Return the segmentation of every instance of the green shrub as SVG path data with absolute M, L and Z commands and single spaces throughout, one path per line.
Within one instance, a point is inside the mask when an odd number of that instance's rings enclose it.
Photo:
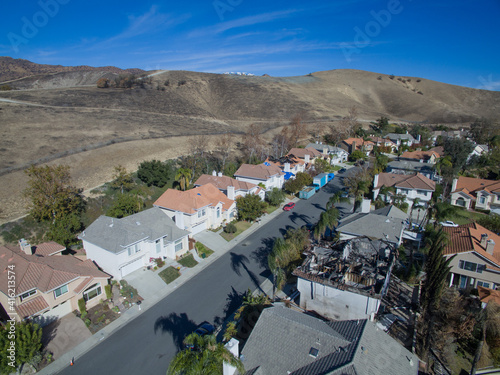
M 229 233 L 236 233 L 237 229 L 235 224 L 233 223 L 229 223 L 225 226 L 224 231 L 224 232 Z
M 83 314 L 85 311 L 86 313 L 86 303 L 84 299 L 82 298 L 78 300 L 78 305 L 80 313 Z
M 88 328 L 91 324 L 91 323 L 90 319 L 86 319 L 85 322 L 85 324 Z
M 112 297 L 112 286 L 110 285 L 105 285 L 105 289 L 106 297 L 107 299 L 111 299 Z
M 81 313 L 81 319 L 84 320 L 86 319 L 84 318 L 88 315 L 87 311 L 85 311 Z

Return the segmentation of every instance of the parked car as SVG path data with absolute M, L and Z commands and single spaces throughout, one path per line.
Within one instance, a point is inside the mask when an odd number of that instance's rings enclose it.
M 291 203 L 286 204 L 283 208 L 284 211 L 288 211 L 292 210 L 295 206 L 295 203 L 293 202 L 289 202 Z
M 194 333 L 200 336 L 203 336 L 213 334 L 215 330 L 215 327 L 209 323 L 205 322 L 204 322 L 192 333 Z M 186 344 L 186 348 L 189 349 L 193 350 L 195 345 L 191 344 Z
M 346 172 L 346 168 L 341 168 L 339 171 L 339 173 L 343 173 Z
M 447 220 L 449 221 L 440 222 L 439 224 L 445 227 L 458 227 L 458 224 L 457 224 L 452 221 Z
M 347 198 L 349 197 L 349 193 L 348 191 L 344 189 L 343 191 L 342 189 L 340 196 L 343 198 Z

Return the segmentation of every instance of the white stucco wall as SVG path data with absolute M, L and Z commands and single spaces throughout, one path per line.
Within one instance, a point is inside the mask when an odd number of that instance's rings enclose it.
M 371 314 L 377 312 L 380 305 L 381 300 L 346 291 L 342 291 L 338 289 L 324 285 L 300 278 L 297 278 L 297 288 L 300 292 L 300 306 L 305 309 L 313 310 L 328 318 L 340 320 L 349 319 L 369 319 Z

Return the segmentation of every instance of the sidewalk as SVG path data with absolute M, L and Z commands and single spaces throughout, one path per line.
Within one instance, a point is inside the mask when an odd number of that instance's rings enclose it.
M 50 375 L 60 372 L 69 365 L 72 359 L 76 360 L 90 350 L 138 316 L 153 306 L 191 278 L 195 276 L 205 268 L 254 232 L 261 226 L 269 222 L 284 211 L 280 207 L 270 214 L 262 216 L 260 222 L 255 223 L 249 228 L 229 242 L 224 239 L 218 234 L 207 229 L 193 236 L 198 241 L 202 243 L 215 252 L 206 259 L 200 259 L 196 254 L 197 265 L 192 268 L 181 268 L 181 275 L 170 284 L 166 284 L 158 275 L 160 271 L 170 266 L 180 265 L 174 260 L 168 259 L 164 267 L 160 270 L 153 272 L 144 268 L 127 275 L 124 279 L 132 286 L 137 289 L 140 296 L 144 298 L 140 307 L 136 305 L 122 313 L 121 317 L 114 321 L 86 340 L 60 357 L 37 373 L 43 375 Z M 268 295 L 272 295 L 272 282 L 265 279 L 261 287 Z M 299 198 L 295 198 L 291 201 L 297 202 Z M 287 200 L 284 204 L 291 202 Z

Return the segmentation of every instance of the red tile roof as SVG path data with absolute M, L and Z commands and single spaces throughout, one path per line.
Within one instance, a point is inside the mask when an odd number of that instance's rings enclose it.
M 414 175 L 402 175 L 390 173 L 380 173 L 378 178 L 378 182 L 375 188 L 379 188 L 383 186 L 390 187 L 394 186 L 399 188 L 412 189 L 428 190 L 435 191 L 435 182 L 426 177 L 418 172 Z
M 16 311 L 22 319 L 27 318 L 50 308 L 48 304 L 42 295 L 34 298 L 15 306 Z
M 227 176 L 216 176 L 204 174 L 198 178 L 194 184 L 196 186 L 201 186 L 209 183 L 214 185 L 216 187 L 221 190 L 227 190 L 228 186 L 235 186 L 235 191 L 239 190 L 243 190 L 247 191 L 253 189 L 258 185 L 251 183 L 237 180 Z
M 65 248 L 65 247 L 53 241 L 48 242 L 44 243 L 34 246 L 35 249 L 34 253 L 39 255 L 48 256 L 58 253 L 66 249 Z
M 440 156 L 436 151 L 432 151 L 431 150 L 427 151 L 407 151 L 400 155 L 401 158 L 410 159 L 422 160 L 426 160 L 430 159 L 434 154 L 435 158 L 439 158 Z
M 500 305 L 500 291 L 490 289 L 490 288 L 483 287 L 478 285 L 477 290 L 478 288 L 479 299 L 483 302 L 488 303 L 491 301 L 493 301 Z
M 315 149 L 311 147 L 307 148 L 293 148 L 289 150 L 288 155 L 292 155 L 298 158 L 304 159 L 306 154 L 307 155 L 311 155 L 310 156 L 311 159 L 322 156 L 322 153 Z
M 215 207 L 221 201 L 223 210 L 228 210 L 233 204 L 235 200 L 231 200 L 216 187 L 210 183 L 209 183 L 190 190 L 184 191 L 169 189 L 158 198 L 154 205 L 159 207 L 194 215 L 199 209 L 209 206 Z
M 471 193 L 476 193 L 479 191 L 485 190 L 489 192 L 495 192 L 500 193 L 500 181 L 496 180 L 479 179 L 477 178 L 459 176 L 458 179 L 455 192 L 461 189 L 467 189 Z
M 16 294 L 18 295 L 35 288 L 44 293 L 68 283 L 70 281 L 89 276 L 103 278 L 109 278 L 110 276 L 99 270 L 96 265 L 87 261 L 84 262 L 72 256 L 54 256 L 42 257 L 34 255 L 28 255 L 14 247 L 0 246 L 0 291 L 7 295 L 7 283 L 9 272 L 8 266 L 13 266 L 16 278 Z
M 271 165 L 267 166 L 263 164 L 256 165 L 246 164 L 242 164 L 239 169 L 235 172 L 234 176 L 256 178 L 254 179 L 266 180 L 273 176 L 280 176 L 284 175 L 280 168 L 275 165 Z
M 450 255 L 467 252 L 475 252 L 485 258 L 486 258 L 498 266 L 500 266 L 500 237 L 477 223 L 470 223 L 456 227 L 443 227 L 443 231 L 448 234 L 448 243 L 443 252 L 443 255 Z M 493 240 L 495 243 L 493 254 L 489 254 L 481 244 L 481 234 L 487 234 L 489 239 Z
M 358 149 L 362 146 L 369 146 L 369 145 L 373 146 L 376 144 L 370 141 L 365 141 L 364 139 L 360 138 L 355 138 L 351 137 L 344 140 L 342 141 L 345 143 L 350 146 L 354 142 L 356 142 L 356 149 Z

